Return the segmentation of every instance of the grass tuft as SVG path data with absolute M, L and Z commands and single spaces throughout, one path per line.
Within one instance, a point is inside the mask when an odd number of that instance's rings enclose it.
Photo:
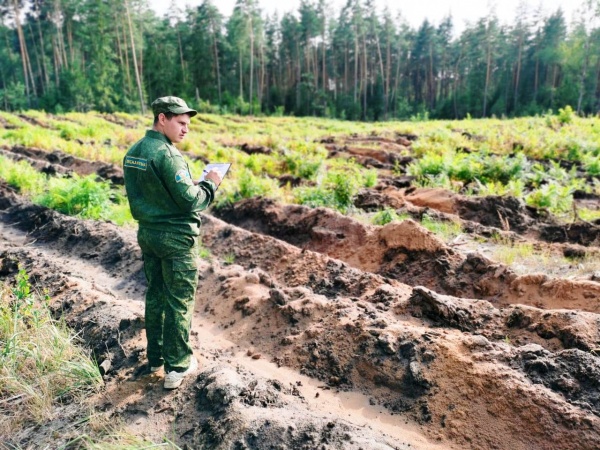
M 0 434 L 4 435 L 19 424 L 25 422 L 41 423 L 52 418 L 54 407 L 65 402 L 85 403 L 86 396 L 98 389 L 103 383 L 98 368 L 79 344 L 76 336 L 69 330 L 63 321 L 53 320 L 48 305 L 49 297 L 32 292 L 28 276 L 24 270 L 20 270 L 13 288 L 3 285 L 0 294 L 0 406 L 3 419 L 0 420 Z

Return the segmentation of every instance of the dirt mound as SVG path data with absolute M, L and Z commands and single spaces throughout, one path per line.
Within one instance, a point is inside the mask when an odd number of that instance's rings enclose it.
M 313 448 L 520 449 L 540 448 L 585 449 L 600 447 L 600 412 L 598 408 L 598 313 L 500 304 L 523 287 L 523 301 L 555 302 L 570 295 L 597 306 L 595 285 L 540 278 L 522 278 L 476 254 L 464 255 L 452 250 L 415 222 L 406 221 L 381 227 L 367 226 L 328 210 L 286 206 L 259 199 L 244 201 L 218 213 L 230 223 L 203 214 L 203 244 L 212 257 L 202 262 L 191 337 L 201 369 L 177 391 L 163 391 L 160 376 L 146 374 L 143 327 L 143 281 L 134 232 L 105 223 L 73 219 L 29 204 L 6 190 L 0 192 L 9 208 L 0 215 L 0 279 L 10 280 L 20 262 L 40 286 L 48 287 L 53 309 L 79 331 L 105 369 L 105 389 L 94 400 L 97 410 L 124 421 L 131 430 L 158 440 L 167 435 L 183 448 Z M 52 435 L 51 428 L 39 427 L 8 441 L 22 447 Z M 487 300 L 467 295 L 447 295 L 450 291 L 495 293 Z M 432 290 L 414 283 L 422 279 L 440 289 Z
M 24 159 L 34 167 L 43 172 L 51 175 L 58 174 L 62 174 L 74 172 L 82 176 L 86 176 L 92 174 L 96 174 L 103 179 L 110 181 L 115 184 L 124 185 L 123 169 L 119 166 L 98 161 L 91 161 L 69 155 L 57 150 L 49 152 L 39 149 L 20 146 L 14 146 L 12 147 L 3 147 L 1 150 L 3 155 L 16 160 Z
M 575 243 L 587 246 L 600 246 L 600 223 L 578 222 L 572 224 L 562 225 L 551 225 L 543 226 L 540 231 L 540 238 L 548 242 L 564 242 Z
M 51 128 L 49 125 L 35 117 L 28 116 L 25 114 L 18 114 L 17 116 L 21 119 L 37 127 L 39 127 L 47 129 Z
M 508 231 L 511 230 L 522 233 L 529 231 L 536 223 L 540 218 L 539 212 L 534 208 L 528 207 L 517 199 L 509 196 L 491 196 L 480 198 L 472 198 L 460 196 L 456 202 L 456 211 L 460 218 L 466 220 L 474 221 L 486 226 L 494 227 Z
M 527 374 L 528 378 L 535 384 L 541 384 L 547 388 L 564 396 L 572 404 L 580 407 L 591 412 L 596 416 L 600 416 L 600 362 L 598 358 L 586 352 L 576 349 L 566 350 L 555 353 L 550 352 L 535 343 L 518 348 L 512 364 Z
M 361 189 L 354 200 L 354 206 L 365 211 L 374 212 L 383 210 L 387 208 L 391 208 L 395 210 L 399 209 L 405 206 L 406 202 L 403 195 L 399 194 L 399 189 L 381 186 L 377 189 Z M 407 180 L 406 185 L 407 186 L 411 183 Z
M 52 248 L 56 248 L 69 253 L 74 257 L 96 261 L 101 265 L 115 271 L 131 265 L 134 258 L 138 256 L 137 246 L 132 242 L 133 232 L 128 233 L 126 240 L 121 232 L 117 231 L 112 224 L 94 221 L 84 222 L 41 206 L 25 203 L 12 206 L 2 213 L 2 220 L 27 233 L 32 240 L 40 242 Z
M 501 231 L 509 231 L 550 243 L 561 243 L 579 245 L 586 247 L 598 247 L 600 242 L 600 222 L 588 222 L 578 219 L 572 223 L 563 224 L 546 211 L 528 206 L 518 199 L 508 196 L 468 197 L 444 189 L 434 188 L 417 188 L 410 186 L 414 177 L 384 177 L 376 188 L 362 189 L 355 200 L 355 206 L 366 211 L 377 211 L 387 208 L 407 210 L 412 213 L 417 212 L 414 207 L 423 209 L 422 213 L 431 210 L 435 215 L 446 214 L 456 216 L 464 222 L 472 222 L 466 226 L 472 229 L 474 223 Z M 594 207 L 598 206 L 596 200 L 593 200 Z M 586 198 L 581 201 L 592 201 Z
M 492 261 L 477 253 L 462 254 L 448 247 L 430 232 L 414 222 L 409 220 L 380 227 L 367 225 L 327 209 L 321 208 L 313 209 L 297 205 L 281 205 L 271 200 L 256 199 L 244 200 L 215 212 L 221 218 L 253 232 L 275 237 L 303 249 L 315 251 L 343 261 L 360 270 L 382 275 L 411 286 L 422 285 L 441 293 L 472 298 L 487 299 L 499 305 L 518 303 L 555 308 L 579 308 L 589 311 L 598 312 L 599 285 L 595 282 L 558 280 L 542 275 L 527 275 L 519 276 L 507 267 Z
M 390 439 L 374 435 L 371 430 L 358 427 L 341 419 L 317 414 L 307 418 L 302 403 L 303 399 L 296 385 L 286 386 L 277 380 L 257 378 L 247 373 L 227 367 L 217 366 L 200 374 L 196 381 L 197 397 L 196 418 L 190 421 L 191 429 L 186 432 L 192 436 L 191 445 L 197 448 L 229 449 L 234 448 L 267 448 L 266 443 L 277 444 L 278 448 L 307 449 L 325 446 L 334 448 L 357 449 L 365 448 L 382 450 L 409 449 L 410 445 L 402 445 Z
M 430 188 L 422 188 L 413 190 L 405 196 L 407 201 L 416 206 L 429 208 L 446 213 L 452 214 L 456 214 L 458 211 L 457 203 L 460 196 L 444 189 Z
M 3 181 L 0 181 L 0 211 L 5 210 L 14 205 L 21 204 L 23 200 L 18 194 L 15 188 L 12 187 Z
M 269 155 L 273 153 L 272 149 L 264 146 L 254 146 L 250 145 L 247 143 L 243 143 L 239 148 L 240 148 L 240 150 L 247 154 L 251 155 L 256 154 L 260 154 Z
M 518 345 L 534 343 L 553 351 L 568 349 L 578 349 L 589 352 L 594 351 L 600 341 L 600 331 L 597 326 L 598 314 L 580 311 L 566 310 L 548 310 L 522 305 L 512 305 L 501 310 L 485 300 L 463 299 L 439 294 L 422 287 L 414 287 L 410 310 L 415 317 L 425 317 L 440 325 L 482 335 L 491 340 L 513 341 Z
M 347 137 L 330 137 L 322 138 L 320 141 L 329 152 L 329 157 L 333 157 L 352 158 L 358 163 L 366 167 L 391 170 L 400 167 L 405 167 L 413 161 L 413 157 L 409 156 L 412 141 L 403 136 L 399 136 L 395 139 L 377 136 L 349 136 Z
M 420 188 L 405 191 L 404 198 L 406 202 L 419 207 L 432 209 L 443 213 L 457 215 L 461 220 L 479 223 L 484 226 L 491 227 L 506 231 L 513 231 L 521 234 L 534 232 L 541 225 L 545 225 L 549 220 L 553 226 L 553 221 L 549 215 L 526 205 L 518 199 L 508 196 L 467 197 L 444 189 L 434 188 Z
M 143 303 L 140 297 L 144 284 L 140 277 L 140 254 L 135 245 L 135 236 L 110 224 L 76 220 L 23 202 L 13 204 L 1 217 L 0 278 L 9 279 L 16 274 L 19 265 L 30 273 L 32 282 L 47 289 L 53 301 L 52 308 L 77 330 L 93 350 L 96 360 L 102 364 L 106 386 L 96 401 L 98 410 L 122 418 L 132 429 L 161 441 L 163 436 L 177 434 L 179 443 L 194 446 L 202 442 L 212 448 L 229 448 L 227 442 L 245 442 L 246 448 L 256 449 L 277 446 L 281 448 L 312 448 L 316 444 L 327 444 L 336 448 L 408 448 L 398 432 L 391 429 L 393 437 L 385 434 L 385 425 L 372 431 L 345 418 L 344 408 L 327 406 L 329 402 L 336 405 L 335 395 L 317 387 L 307 378 L 296 373 L 284 375 L 271 363 L 269 369 L 275 378 L 264 379 L 256 373 L 255 366 L 263 364 L 260 353 L 254 352 L 248 357 L 247 340 L 238 341 L 243 347 L 242 355 L 232 354 L 231 349 L 240 348 L 219 338 L 219 331 L 208 332 L 203 328 L 211 326 L 215 315 L 202 303 L 214 299 L 211 286 L 220 289 L 227 280 L 235 278 L 231 268 L 205 264 L 202 270 L 205 288 L 199 295 L 193 334 L 203 368 L 196 384 L 191 382 L 174 393 L 162 390 L 162 381 L 144 374 L 143 335 Z M 21 446 L 34 442 L 47 442 L 50 447 L 58 442 L 51 435 L 63 418 L 2 441 Z M 241 311 L 252 320 L 249 304 L 218 293 L 227 316 L 217 327 L 231 328 L 232 318 Z M 415 448 L 428 448 L 417 444 L 426 440 L 416 434 L 405 442 Z M 227 401 L 207 404 L 206 399 L 216 400 L 222 390 L 231 394 Z M 244 274 L 243 279 L 248 287 L 254 286 L 256 274 Z M 220 379 L 215 385 L 214 374 L 236 374 L 236 378 Z M 17 225 L 28 234 L 15 227 L 6 228 L 17 216 L 22 219 Z M 90 257 L 89 252 L 92 247 L 106 256 Z M 267 359 L 266 349 L 258 339 L 256 345 Z M 117 248 L 124 248 L 119 258 L 108 256 L 117 252 Z M 237 416 L 235 428 L 230 419 Z M 175 424 L 171 420 L 175 413 L 178 418 Z M 75 438 L 66 432 L 64 439 Z M 281 438 L 280 429 L 285 431 L 285 438 Z
M 410 300 L 413 315 L 426 317 L 441 326 L 449 326 L 463 331 L 462 349 L 449 342 L 445 344 L 446 350 L 455 349 L 446 354 L 444 370 L 449 377 L 457 376 L 455 389 L 440 392 L 440 396 L 450 399 L 455 408 L 470 401 L 470 410 L 482 415 L 477 417 L 468 413 L 461 418 L 473 420 L 475 425 L 486 416 L 490 418 L 502 411 L 519 409 L 521 426 L 509 419 L 498 424 L 498 431 L 507 431 L 507 427 L 515 427 L 515 434 L 519 425 L 533 434 L 526 440 L 532 448 L 543 448 L 547 446 L 540 439 L 544 426 L 558 440 L 565 430 L 558 430 L 548 423 L 555 420 L 551 405 L 559 397 L 571 405 L 561 410 L 566 420 L 578 407 L 586 412 L 569 425 L 565 422 L 562 426 L 582 426 L 581 436 L 587 443 L 554 443 L 557 447 L 592 448 L 596 446 L 590 427 L 599 417 L 598 400 L 600 386 L 598 379 L 599 358 L 592 353 L 573 348 L 564 351 L 559 343 L 558 350 L 552 351 L 535 342 L 539 342 L 547 347 L 555 344 L 556 334 L 540 332 L 551 320 L 558 329 L 580 332 L 582 348 L 598 342 L 597 315 L 586 313 L 581 314 L 571 311 L 551 312 L 519 307 L 500 311 L 487 302 L 442 296 L 424 288 L 414 288 L 414 293 Z M 473 365 L 468 374 L 458 375 L 455 364 L 459 361 L 470 364 L 463 359 L 470 354 Z M 478 405 L 480 395 L 486 395 L 496 391 L 496 403 L 492 406 Z M 592 336 L 588 336 L 573 323 L 573 318 L 581 324 L 587 320 L 587 331 L 593 330 Z M 525 396 L 537 404 L 534 413 L 529 406 L 520 409 Z M 514 329 L 524 325 L 531 334 L 513 334 Z M 490 435 L 486 437 L 490 446 L 499 442 Z M 515 317 L 528 317 L 532 319 L 520 322 Z M 512 338 L 520 344 L 515 347 L 509 344 Z M 496 361 L 495 370 L 487 364 Z M 445 334 L 447 342 L 455 339 Z M 573 344 L 575 341 L 566 341 L 561 344 Z M 503 438 L 505 444 L 511 438 Z M 458 424 L 465 424 L 460 418 Z M 479 374 L 473 377 L 472 372 Z
M 24 154 L 20 154 L 6 149 L 8 147 L 0 148 L 0 155 L 11 159 L 15 161 L 25 161 L 35 169 L 41 172 L 49 175 L 64 174 L 69 174 L 73 171 L 65 167 L 58 164 L 54 164 L 42 159 L 34 158 L 28 156 Z
M 600 242 L 600 223 L 580 221 L 566 224 L 561 224 L 546 211 L 528 206 L 514 197 L 506 196 L 492 196 L 476 198 L 457 196 L 455 202 L 455 213 L 462 219 L 477 222 L 483 225 L 498 228 L 506 231 L 510 230 L 522 234 L 529 235 L 546 242 L 579 244 L 585 246 L 598 246 Z M 444 211 L 431 204 L 427 206 Z
M 221 248 L 225 254 L 235 251 L 235 258 L 240 264 L 257 263 L 260 268 L 255 280 L 260 286 L 249 288 L 244 270 L 232 268 L 233 277 L 225 281 L 225 294 L 234 300 L 234 307 L 242 316 L 227 328 L 231 334 L 246 342 L 256 343 L 260 340 L 266 349 L 265 336 L 270 335 L 278 363 L 299 367 L 302 372 L 321 379 L 333 387 L 367 390 L 376 402 L 398 412 L 405 412 L 418 421 L 436 428 L 440 426 L 455 436 L 462 435 L 461 442 L 476 448 L 489 448 L 490 443 L 496 442 L 498 429 L 488 425 L 499 420 L 502 425 L 504 445 L 523 448 L 516 439 L 507 438 L 512 434 L 522 439 L 543 442 L 546 427 L 561 428 L 557 434 L 567 433 L 572 424 L 550 425 L 555 419 L 553 401 L 545 400 L 545 391 L 532 388 L 529 381 L 518 381 L 517 385 L 526 389 L 537 409 L 530 416 L 508 419 L 500 411 L 483 413 L 489 400 L 482 399 L 473 406 L 472 386 L 480 386 L 477 395 L 508 398 L 503 404 L 504 411 L 514 414 L 509 402 L 524 403 L 519 394 L 513 391 L 516 381 L 524 378 L 518 370 L 504 370 L 504 358 L 511 358 L 512 347 L 504 343 L 508 327 L 500 322 L 490 333 L 490 339 L 453 331 L 442 323 L 432 323 L 434 329 L 424 323 L 415 310 L 411 311 L 405 286 L 385 283 L 373 289 L 365 274 L 340 264 L 326 263 L 320 256 L 308 251 L 288 249 L 291 255 L 281 257 L 287 247 L 279 242 L 226 226 L 223 230 L 211 223 L 205 241 L 211 249 Z M 299 283 L 298 276 L 311 270 L 317 273 L 337 272 L 335 278 L 307 289 L 309 283 L 293 288 L 273 288 L 273 283 L 286 285 Z M 232 316 L 213 293 L 207 309 L 220 321 Z M 582 435 L 584 440 L 572 445 L 594 445 L 593 425 L 597 419 L 591 419 Z M 499 349 L 481 365 L 478 353 L 488 346 Z M 480 375 L 496 387 L 488 394 L 478 380 Z M 476 437 L 470 434 L 463 420 L 477 424 Z M 466 380 L 459 373 L 472 372 L 475 367 L 478 375 Z M 500 314 L 493 307 L 487 306 L 488 314 Z M 355 280 L 363 280 L 364 286 L 357 290 Z M 523 428 L 534 433 L 523 438 Z M 544 416 L 543 427 L 534 421 Z M 263 270 L 274 278 L 261 276 Z M 464 300 L 466 310 L 470 309 L 468 300 Z M 219 241 L 219 236 L 228 236 L 225 241 Z M 450 401 L 446 393 L 454 393 Z M 464 439 L 464 433 L 469 433 L 468 441 Z M 449 370 L 456 378 L 447 376 Z M 497 369 L 503 374 L 498 379 Z
M 0 127 L 7 130 L 13 129 L 17 129 L 18 127 L 18 126 L 8 123 L 8 122 L 5 118 L 1 117 L 0 118 Z
M 300 248 L 307 249 L 344 261 L 352 266 L 368 272 L 388 274 L 396 269 L 401 264 L 405 267 L 415 267 L 427 261 L 436 264 L 442 259 L 452 259 L 456 265 L 461 260 L 431 233 L 411 221 L 379 227 L 366 225 L 350 218 L 325 208 L 313 209 L 298 205 L 281 205 L 269 199 L 256 198 L 244 200 L 215 212 L 220 218 L 249 230 L 281 239 Z M 395 277 L 404 282 L 398 270 Z M 426 277 L 431 277 L 429 272 Z

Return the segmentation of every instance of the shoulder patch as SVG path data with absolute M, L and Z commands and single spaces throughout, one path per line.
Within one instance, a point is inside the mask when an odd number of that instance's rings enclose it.
M 147 159 L 141 158 L 137 158 L 129 156 L 126 156 L 124 160 L 124 167 L 137 169 L 139 170 L 146 171 L 147 167 Z
M 182 183 L 190 185 L 192 184 L 191 177 L 188 170 L 184 169 L 181 169 L 176 172 L 175 177 L 175 181 L 178 183 Z

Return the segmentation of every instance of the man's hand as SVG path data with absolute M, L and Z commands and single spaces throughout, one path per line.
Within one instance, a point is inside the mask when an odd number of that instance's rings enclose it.
M 206 174 L 204 178 L 206 180 L 212 181 L 218 187 L 221 182 L 221 178 L 218 172 L 212 170 Z

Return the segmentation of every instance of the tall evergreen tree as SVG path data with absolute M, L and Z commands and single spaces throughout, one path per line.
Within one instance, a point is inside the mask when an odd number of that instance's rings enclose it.
M 325 115 L 353 119 L 407 118 L 415 114 L 428 114 L 432 117 L 460 118 L 470 114 L 475 116 L 536 114 L 573 104 L 579 114 L 597 113 L 600 103 L 600 0 L 583 0 L 583 9 L 569 29 L 561 9 L 547 16 L 541 6 L 530 14 L 524 1 L 510 25 L 501 25 L 493 10 L 454 37 L 451 16 L 436 24 L 426 21 L 413 30 L 399 14 L 395 19 L 388 9 L 378 12 L 375 0 L 347 0 L 335 16 L 327 0 L 302 0 L 297 11 L 265 17 L 259 7 L 259 0 L 238 0 L 231 16 L 225 19 L 212 0 L 204 0 L 199 6 L 181 11 L 172 3 L 167 17 L 159 19 L 144 0 L 0 0 L 0 109 L 36 107 L 52 110 L 144 111 L 145 105 L 158 96 L 174 93 L 207 108 L 209 103 L 234 112 L 253 113 L 282 111 L 299 115 Z

